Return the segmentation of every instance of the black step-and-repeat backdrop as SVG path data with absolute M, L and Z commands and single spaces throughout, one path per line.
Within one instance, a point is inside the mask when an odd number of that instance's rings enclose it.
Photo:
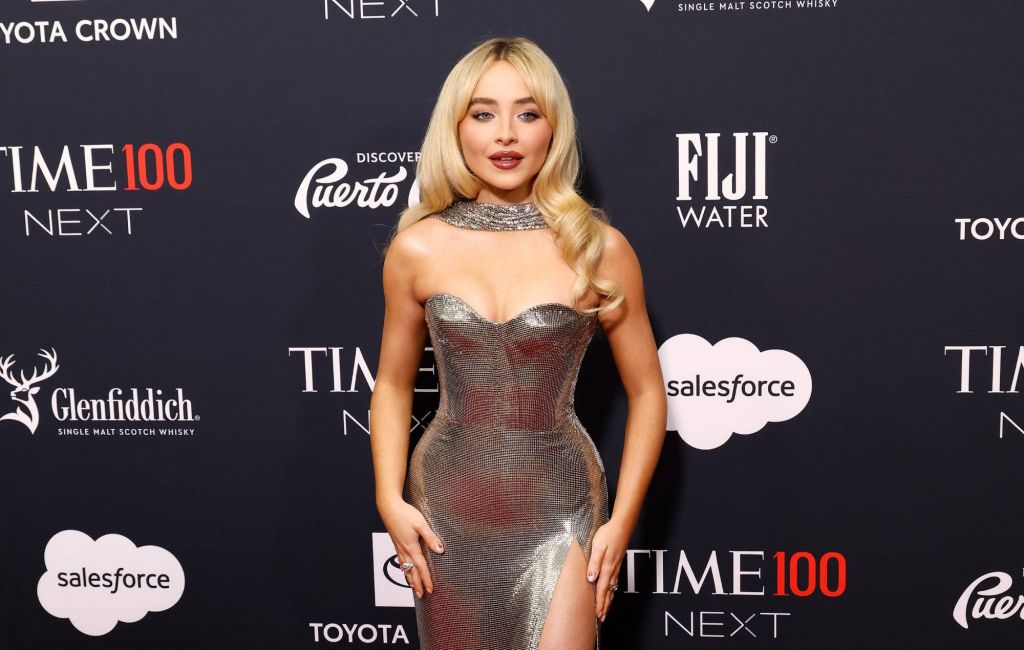
M 586 158 L 582 190 L 630 239 L 641 261 L 670 404 L 667 440 L 602 633 L 608 648 L 1018 648 L 1024 638 L 1024 407 L 1024 351 L 1020 284 L 1024 238 L 1021 1 L 773 0 L 751 2 L 362 0 L 243 1 L 7 0 L 0 11 L 0 314 L 0 533 L 4 576 L 0 583 L 0 646 L 7 648 L 192 648 L 417 647 L 413 601 L 375 508 L 368 428 L 383 312 L 380 252 L 403 206 L 416 199 L 418 147 L 446 71 L 476 42 L 494 35 L 526 35 L 551 54 L 570 87 Z M 583 363 L 576 408 L 602 453 L 615 496 L 627 401 L 600 332 Z M 410 425 L 414 443 L 432 418 L 439 388 L 428 339 Z

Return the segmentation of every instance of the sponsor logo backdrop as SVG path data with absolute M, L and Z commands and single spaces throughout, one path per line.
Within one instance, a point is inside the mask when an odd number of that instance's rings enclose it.
M 6 571 L 0 596 L 4 648 L 263 648 L 416 646 L 413 603 L 374 505 L 368 430 L 382 316 L 380 251 L 403 206 L 416 201 L 418 147 L 444 74 L 475 41 L 494 35 L 527 34 L 553 55 L 571 89 L 585 153 L 584 195 L 606 209 L 640 255 L 671 408 L 666 443 L 602 638 L 609 648 L 1014 648 L 1024 632 L 1024 557 L 1020 468 L 1024 458 L 1024 339 L 1018 282 L 1024 268 L 1022 169 L 1020 2 L 835 0 L 709 3 L 652 1 L 469 3 L 446 0 L 157 1 L 15 0 L 0 9 L 0 262 L 4 284 L 0 314 L 0 524 Z M 601 451 L 614 495 L 627 407 L 606 341 L 599 333 L 583 365 L 576 410 Z M 439 390 L 429 340 L 425 344 L 411 428 L 414 443 L 432 418 Z

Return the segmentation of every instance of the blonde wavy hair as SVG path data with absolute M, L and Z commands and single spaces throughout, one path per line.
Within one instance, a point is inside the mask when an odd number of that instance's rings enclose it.
M 554 63 L 534 42 L 522 37 L 488 39 L 478 44 L 453 67 L 442 86 L 425 134 L 416 173 L 420 187 L 420 203 L 404 209 L 384 251 L 384 255 L 396 235 L 427 216 L 439 212 L 459 199 L 476 199 L 483 185 L 468 167 L 462 154 L 457 127 L 466 114 L 472 94 L 480 78 L 494 62 L 505 61 L 514 67 L 552 127 L 553 133 L 546 159 L 534 180 L 532 199 L 555 234 L 563 259 L 578 274 L 572 289 L 573 303 L 578 304 L 589 288 L 605 298 L 603 305 L 583 311 L 597 312 L 616 308 L 624 300 L 620 283 L 595 277 L 595 271 L 604 247 L 604 230 L 600 224 L 609 222 L 607 214 L 581 197 L 577 191 L 582 159 L 575 118 L 566 86 Z

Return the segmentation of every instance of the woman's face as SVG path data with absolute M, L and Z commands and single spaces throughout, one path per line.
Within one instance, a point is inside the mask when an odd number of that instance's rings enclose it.
M 459 124 L 458 132 L 463 155 L 469 168 L 485 185 L 476 200 L 488 203 L 523 203 L 531 198 L 533 180 L 543 165 L 552 136 L 552 128 L 533 100 L 522 78 L 510 64 L 504 61 L 496 61 L 483 75 L 474 89 L 466 115 Z

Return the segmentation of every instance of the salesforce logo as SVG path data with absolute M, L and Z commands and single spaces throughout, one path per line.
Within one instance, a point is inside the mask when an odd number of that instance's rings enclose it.
M 72 625 L 82 633 L 92 636 L 100 636 L 109 632 L 120 622 L 130 623 L 140 621 L 147 613 L 167 610 L 178 602 L 184 589 L 184 572 L 178 560 L 168 551 L 158 546 L 136 546 L 129 538 L 116 534 L 108 534 L 94 540 L 85 533 L 75 530 L 64 530 L 54 535 L 47 544 L 44 553 L 46 571 L 37 584 L 37 596 L 44 609 L 55 617 L 69 619 Z
M 779 422 L 791 419 L 800 413 L 808 403 L 812 387 L 810 371 L 800 358 L 788 351 L 776 349 L 762 351 L 750 341 L 737 337 L 723 339 L 714 344 L 695 334 L 679 334 L 665 341 L 659 349 L 659 359 L 663 372 L 668 405 L 667 429 L 677 431 L 684 442 L 697 449 L 708 450 L 723 446 L 733 434 L 750 435 L 762 430 L 768 422 Z

